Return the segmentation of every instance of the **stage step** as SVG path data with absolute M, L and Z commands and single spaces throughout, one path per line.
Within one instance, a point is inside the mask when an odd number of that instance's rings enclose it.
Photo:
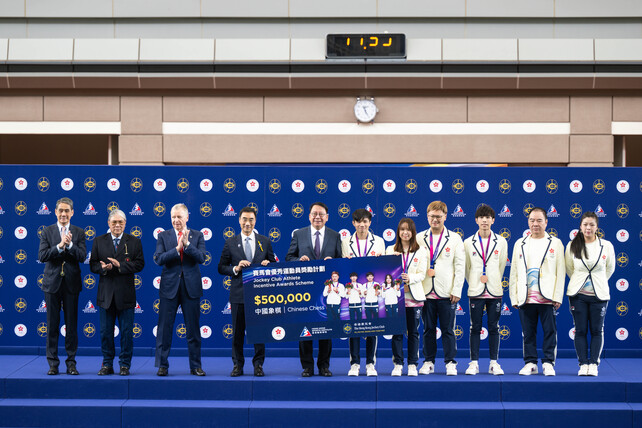
M 578 377 L 576 360 L 558 360 L 556 377 L 546 377 L 542 375 L 520 376 L 516 374 L 523 363 L 520 359 L 506 359 L 501 363 L 507 375 L 496 377 L 483 372 L 475 376 L 465 376 L 461 363 L 459 376 L 445 376 L 443 362 L 437 364 L 435 375 L 390 377 L 392 362 L 388 360 L 378 362 L 379 377 L 347 377 L 348 362 L 343 359 L 332 360 L 331 368 L 336 375 L 328 378 L 317 376 L 301 379 L 298 358 L 275 358 L 265 363 L 266 376 L 258 379 L 251 375 L 251 365 L 246 365 L 246 376 L 229 378 L 230 358 L 204 358 L 203 364 L 207 377 L 189 376 L 186 358 L 176 358 L 171 362 L 170 375 L 164 378 L 157 377 L 152 357 L 135 358 L 131 376 L 96 376 L 101 361 L 100 357 L 78 357 L 79 376 L 47 376 L 45 357 L 0 356 L 0 426 L 87 427 L 153 427 L 202 426 L 264 427 L 303 426 L 307 428 L 338 425 L 378 427 L 399 426 L 471 427 L 476 426 L 513 427 L 572 426 L 630 428 L 642 426 L 642 377 L 637 359 L 612 359 L 601 364 L 599 377 Z

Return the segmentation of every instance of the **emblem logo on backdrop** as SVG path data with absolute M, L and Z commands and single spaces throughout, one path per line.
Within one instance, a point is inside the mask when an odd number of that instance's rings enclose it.
M 405 188 L 408 194 L 414 194 L 418 189 L 418 185 L 416 180 L 412 179 L 408 179 L 405 184 Z
M 185 178 L 180 178 L 177 182 L 177 189 L 180 193 L 184 193 L 188 191 L 189 189 L 189 181 Z
M 42 192 L 46 192 L 50 187 L 50 181 L 45 177 L 40 177 L 37 182 L 37 188 Z
M 140 192 L 143 188 L 143 183 L 141 179 L 137 177 L 134 177 L 130 182 L 130 188 L 133 192 L 137 193 Z
M 271 179 L 268 185 L 268 189 L 269 189 L 271 193 L 276 194 L 281 190 L 281 184 L 279 180 L 277 179 Z
M 84 179 L 83 185 L 84 189 L 88 192 L 93 192 L 96 188 L 96 182 L 94 178 L 92 177 L 88 177 Z
M 328 189 L 328 185 L 327 181 L 323 179 L 320 179 L 316 181 L 315 185 L 315 189 L 317 193 L 322 194 L 326 193 Z

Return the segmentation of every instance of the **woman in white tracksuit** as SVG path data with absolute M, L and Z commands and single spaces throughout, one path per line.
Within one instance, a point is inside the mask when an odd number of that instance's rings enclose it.
M 615 254 L 613 246 L 609 241 L 597 237 L 598 218 L 594 212 L 585 212 L 582 217 L 580 223 L 580 229 L 573 240 L 566 246 L 565 257 L 567 274 L 570 279 L 567 292 L 575 327 L 575 337 L 574 342 L 580 368 L 578 372 L 578 376 L 597 376 L 603 344 L 603 333 L 604 321 L 608 302 L 610 298 L 608 281 L 615 269 Z M 591 335 L 590 348 L 590 357 L 587 334 L 590 330 Z

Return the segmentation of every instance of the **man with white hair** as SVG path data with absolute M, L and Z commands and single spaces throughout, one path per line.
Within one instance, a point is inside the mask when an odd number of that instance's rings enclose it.
M 101 348 L 103 356 L 103 362 L 98 374 L 102 376 L 114 373 L 113 362 L 115 356 L 114 333 L 116 318 L 118 318 L 121 335 L 120 343 L 121 349 L 119 357 L 120 376 L 129 376 L 133 351 L 133 325 L 136 302 L 135 281 L 135 273 L 140 272 L 145 265 L 141 240 L 132 235 L 125 233 L 126 217 L 123 211 L 117 209 L 111 211 L 108 217 L 108 224 L 110 232 L 95 238 L 92 247 L 90 259 L 90 268 L 92 272 L 99 275 L 97 295 L 100 317 Z
M 188 345 L 190 373 L 197 376 L 205 376 L 206 374 L 201 367 L 201 339 L 199 322 L 200 312 L 200 298 L 203 294 L 201 274 L 199 265 L 205 262 L 206 252 L 203 234 L 197 230 L 186 228 L 189 217 L 188 208 L 183 204 L 175 204 L 171 210 L 171 218 L 173 229 L 159 233 L 154 258 L 155 263 L 162 267 L 161 280 L 159 292 L 160 299 L 155 366 L 159 367 L 157 376 L 168 376 L 168 360 L 174 329 L 175 319 L 179 304 L 182 308 Z

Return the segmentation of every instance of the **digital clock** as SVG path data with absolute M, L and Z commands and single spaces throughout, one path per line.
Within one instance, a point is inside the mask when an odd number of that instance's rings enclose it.
M 406 42 L 404 34 L 328 34 L 327 39 L 326 59 L 350 58 L 406 58 Z

